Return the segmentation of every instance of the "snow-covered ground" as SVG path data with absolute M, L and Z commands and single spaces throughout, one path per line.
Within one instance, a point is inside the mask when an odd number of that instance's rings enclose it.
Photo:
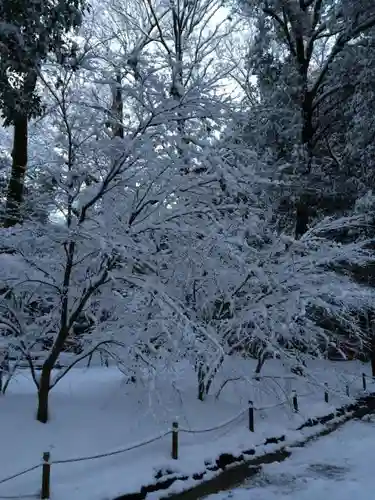
M 207 500 L 314 500 L 323 499 L 336 500 L 373 500 L 375 496 L 375 471 L 374 466 L 375 432 L 375 419 L 367 419 L 360 421 L 351 421 L 333 433 L 310 444 L 303 448 L 293 448 L 292 456 L 284 462 L 264 466 L 261 472 L 248 481 L 244 487 L 210 496 Z
M 52 465 L 52 499 L 57 500 L 97 500 L 112 499 L 117 495 L 137 491 L 142 485 L 152 483 L 156 473 L 162 469 L 189 474 L 203 470 L 206 462 L 212 461 L 223 452 L 237 453 L 262 443 L 265 438 L 285 434 L 298 438 L 293 432 L 307 417 L 325 414 L 350 400 L 345 394 L 346 383 L 350 386 L 351 396 L 357 396 L 362 390 L 362 371 L 369 371 L 369 367 L 358 362 L 312 363 L 308 366 L 309 380 L 292 376 L 277 361 L 267 363 L 260 381 L 253 380 L 254 362 L 236 359 L 217 378 L 211 396 L 204 402 L 197 401 L 197 387 L 195 374 L 188 366 L 182 365 L 173 373 L 161 374 L 152 386 L 126 384 L 123 375 L 114 368 L 73 369 L 51 392 L 51 420 L 46 426 L 35 421 L 36 393 L 27 371 L 21 371 L 10 385 L 7 394 L 0 399 L 0 439 L 2 451 L 0 465 L 0 496 L 14 495 L 21 498 L 37 494 L 41 484 L 41 472 L 40 468 L 3 483 L 2 479 L 40 463 L 43 451 L 50 451 L 53 461 L 84 457 L 119 450 L 159 435 L 170 428 L 176 418 L 185 430 L 201 430 L 214 427 L 244 411 L 244 413 L 229 425 L 211 432 L 180 434 L 180 454 L 178 460 L 171 460 L 171 436 L 133 450 L 104 458 Z M 248 399 L 255 402 L 255 433 L 249 433 L 247 421 Z M 296 414 L 291 410 L 290 397 L 293 388 L 299 395 L 300 412 Z M 324 382 L 329 383 L 330 403 L 324 403 Z M 218 391 L 228 377 L 234 379 L 227 383 L 216 398 Z

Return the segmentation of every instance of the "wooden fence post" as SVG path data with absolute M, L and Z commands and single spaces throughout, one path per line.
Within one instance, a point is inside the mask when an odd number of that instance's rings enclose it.
M 50 460 L 50 453 L 48 452 L 44 452 L 43 455 L 42 476 L 42 480 L 41 499 L 50 499 L 50 471 L 51 467 Z
M 178 460 L 178 422 L 173 422 L 172 427 L 172 459 Z
M 254 408 L 253 401 L 251 400 L 249 400 L 248 405 L 249 405 L 248 412 L 248 421 L 249 431 L 254 432 Z
M 365 391 L 367 390 L 366 375 L 365 373 L 362 373 L 362 378 L 363 390 Z
M 293 407 L 295 412 L 298 413 L 299 410 L 298 403 L 297 393 L 296 390 L 293 390 L 292 393 L 292 397 Z
M 328 385 L 327 383 L 324 384 L 325 386 L 324 399 L 327 404 L 329 401 Z

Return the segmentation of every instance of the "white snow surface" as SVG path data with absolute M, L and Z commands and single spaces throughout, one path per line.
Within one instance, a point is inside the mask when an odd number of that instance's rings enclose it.
M 317 500 L 325 498 L 331 500 L 372 500 L 374 497 L 375 481 L 373 452 L 375 445 L 375 419 L 373 417 L 359 421 L 351 421 L 333 433 L 310 444 L 303 448 L 296 448 L 292 450 L 292 456 L 284 462 L 272 464 L 264 466 L 261 472 L 249 480 L 247 484 L 232 491 L 209 496 L 207 500 L 302 500 Z
M 260 381 L 253 380 L 254 362 L 234 358 L 215 382 L 212 393 L 205 402 L 198 402 L 196 376 L 188 365 L 181 364 L 177 371 L 161 374 L 151 387 L 146 384 L 126 384 L 124 377 L 115 367 L 103 368 L 99 367 L 72 369 L 52 391 L 50 404 L 51 418 L 47 425 L 35 421 L 36 392 L 27 370 L 22 370 L 11 383 L 6 395 L 0 397 L 0 440 L 2 449 L 0 464 L 0 497 L 28 498 L 37 496 L 41 485 L 41 467 L 35 470 L 6 482 L 1 480 L 41 463 L 43 452 L 50 451 L 52 461 L 84 457 L 123 449 L 158 435 L 170 429 L 173 421 L 178 420 L 181 428 L 199 430 L 214 427 L 245 411 L 243 415 L 229 425 L 214 431 L 198 433 L 180 433 L 178 460 L 171 460 L 171 436 L 133 450 L 104 458 L 52 465 L 51 476 L 52 500 L 97 500 L 112 499 L 122 494 L 138 491 L 141 486 L 155 482 L 155 474 L 162 469 L 188 475 L 205 470 L 205 462 L 212 462 L 223 452 L 235 454 L 263 443 L 266 438 L 286 434 L 288 444 L 301 438 L 303 434 L 294 430 L 309 417 L 327 414 L 335 408 L 349 402 L 362 391 L 362 371 L 369 373 L 370 366 L 355 362 L 312 362 L 308 367 L 309 379 L 293 376 L 276 360 L 267 362 Z M 255 433 L 248 431 L 247 409 L 249 398 L 255 403 Z M 290 397 L 293 388 L 299 396 L 299 414 L 291 410 Z M 214 397 L 227 377 L 242 378 L 227 383 L 218 398 Z M 328 404 L 324 402 L 324 382 L 328 383 L 330 400 Z M 174 490 L 186 487 L 187 483 L 179 481 L 171 486 Z M 345 385 L 350 385 L 351 397 L 345 395 Z M 265 446 L 259 446 L 257 453 L 265 452 Z

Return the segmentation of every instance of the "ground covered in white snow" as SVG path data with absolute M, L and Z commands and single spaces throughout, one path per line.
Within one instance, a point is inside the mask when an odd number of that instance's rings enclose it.
M 51 392 L 51 421 L 46 425 L 35 422 L 36 396 L 35 388 L 26 369 L 20 372 L 11 383 L 6 395 L 0 398 L 0 439 L 2 451 L 0 462 L 0 496 L 14 495 L 21 499 L 40 491 L 41 468 L 2 484 L 2 479 L 40 463 L 43 451 L 50 451 L 52 460 L 57 461 L 88 456 L 122 449 L 156 436 L 170 428 L 176 418 L 183 429 L 199 431 L 216 426 L 240 413 L 245 412 L 230 424 L 212 432 L 180 433 L 180 455 L 178 460 L 171 460 L 171 436 L 131 451 L 99 459 L 52 465 L 52 492 L 54 500 L 97 500 L 112 499 L 117 495 L 137 491 L 143 485 L 155 482 L 155 474 L 162 469 L 187 474 L 204 470 L 206 462 L 212 461 L 224 452 L 235 454 L 264 442 L 265 438 L 284 434 L 297 439 L 294 430 L 309 417 L 323 415 L 350 401 L 346 394 L 346 384 L 350 387 L 351 397 L 358 395 L 362 388 L 362 372 L 370 369 L 358 362 L 310 363 L 308 379 L 293 376 L 277 362 L 268 362 L 259 381 L 253 379 L 254 363 L 237 359 L 219 375 L 211 394 L 204 403 L 197 400 L 197 386 L 194 372 L 187 366 L 181 366 L 178 372 L 162 374 L 152 385 L 148 380 L 142 385 L 126 384 L 124 376 L 114 367 L 107 368 L 73 369 Z M 255 402 L 255 433 L 250 433 L 248 429 L 247 409 L 249 398 Z M 293 388 L 298 392 L 300 413 L 296 414 L 291 409 L 290 398 Z M 324 402 L 324 382 L 328 382 L 330 402 Z M 228 377 L 233 379 L 225 385 L 217 398 L 220 388 Z
M 284 462 L 264 466 L 261 472 L 247 482 L 245 486 L 231 491 L 210 496 L 207 500 L 315 500 L 373 500 L 375 496 L 375 475 L 374 460 L 375 438 L 375 419 L 367 419 L 360 421 L 351 421 L 333 433 L 314 442 L 303 448 L 294 448 L 291 457 Z

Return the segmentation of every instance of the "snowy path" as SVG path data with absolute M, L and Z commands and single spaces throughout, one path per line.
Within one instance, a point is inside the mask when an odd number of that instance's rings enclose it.
M 231 491 L 210 496 L 209 500 L 316 500 L 373 500 L 375 496 L 375 417 L 370 421 L 360 421 L 350 422 L 335 432 L 312 443 L 304 448 L 293 449 L 291 457 L 284 462 L 265 466 L 260 474 L 249 480 L 247 484 L 242 487 Z
M 369 366 L 358 362 L 324 364 L 320 361 L 310 362 L 310 379 L 290 378 L 290 372 L 276 360 L 270 360 L 260 383 L 247 378 L 255 370 L 255 361 L 235 359 L 228 360 L 227 370 L 217 376 L 212 395 L 202 404 L 196 397 L 196 374 L 188 363 L 181 363 L 176 373 L 168 371 L 159 375 L 154 388 L 126 384 L 123 375 L 116 368 L 74 368 L 51 392 L 51 420 L 45 427 L 34 420 L 36 399 L 35 386 L 27 370 L 22 370 L 14 377 L 5 398 L 0 398 L 0 441 L 5 454 L 0 455 L 0 481 L 39 464 L 43 453 L 50 450 L 52 461 L 57 462 L 105 453 L 125 448 L 166 432 L 177 417 L 181 428 L 202 430 L 222 424 L 247 408 L 249 397 L 256 406 L 254 434 L 248 431 L 247 414 L 230 425 L 212 432 L 182 433 L 179 440 L 180 456 L 178 462 L 171 459 L 171 436 L 138 449 L 96 460 L 52 464 L 51 487 L 54 500 L 101 500 L 139 491 L 144 484 L 153 484 L 159 471 L 175 471 L 178 475 L 191 476 L 204 470 L 207 462 L 214 462 L 221 453 L 238 454 L 257 445 L 259 454 L 264 451 L 261 445 L 268 437 L 285 435 L 288 442 L 303 439 L 312 429 L 296 432 L 298 427 L 309 418 L 326 415 L 362 394 L 362 371 L 368 372 Z M 37 495 L 41 485 L 41 473 L 40 468 L 0 484 L 0 497 L 24 498 L 28 495 Z M 280 405 L 291 393 L 293 388 L 299 395 L 299 414 L 292 412 L 289 404 Z M 214 396 L 228 376 L 242 378 L 231 385 L 226 384 L 218 399 Z M 178 491 L 187 487 L 187 483 L 176 481 L 171 490 Z M 328 383 L 330 392 L 328 404 L 324 400 L 324 382 Z M 345 395 L 347 383 L 350 388 L 351 399 Z M 374 391 L 368 375 L 369 390 Z

